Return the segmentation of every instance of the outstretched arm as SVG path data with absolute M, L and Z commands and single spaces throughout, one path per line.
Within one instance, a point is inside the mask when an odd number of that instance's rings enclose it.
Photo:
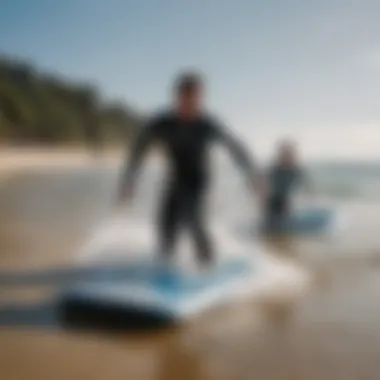
M 263 177 L 259 172 L 256 167 L 251 157 L 242 143 L 237 140 L 227 129 L 219 125 L 215 125 L 214 128 L 217 139 L 228 149 L 236 164 L 243 172 L 246 176 L 248 180 L 250 185 L 261 193 L 262 193 L 264 184 Z
M 225 128 L 219 125 L 214 125 L 214 132 L 216 137 L 218 141 L 224 145 L 228 150 L 237 165 L 249 178 L 253 178 L 255 176 L 256 172 L 255 166 L 252 159 L 245 148 L 242 143 L 241 143 Z
M 130 195 L 133 190 L 137 174 L 138 174 L 141 164 L 145 157 L 147 149 L 150 145 L 156 135 L 157 126 L 157 122 L 152 121 L 148 123 L 139 133 L 133 147 L 131 152 L 126 159 L 123 170 L 121 176 L 119 188 L 119 200 L 123 200 Z

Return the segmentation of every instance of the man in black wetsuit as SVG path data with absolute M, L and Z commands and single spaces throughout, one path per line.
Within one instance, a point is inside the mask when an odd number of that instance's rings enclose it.
M 121 180 L 120 195 L 121 201 L 130 198 L 133 193 L 136 174 L 148 146 L 152 143 L 158 143 L 163 147 L 168 159 L 170 172 L 166 187 L 166 193 L 160 209 L 159 224 L 160 251 L 166 259 L 172 255 L 179 228 L 184 224 L 189 228 L 196 246 L 199 260 L 206 265 L 212 263 L 213 254 L 210 240 L 205 230 L 203 216 L 204 196 L 209 184 L 209 160 L 208 153 L 212 143 L 219 142 L 225 145 L 234 157 L 237 163 L 247 176 L 252 190 L 256 183 L 254 178 L 254 168 L 248 156 L 242 146 L 216 121 L 210 116 L 205 114 L 202 109 L 202 101 L 203 83 L 201 77 L 195 73 L 185 73 L 178 78 L 175 87 L 175 104 L 172 110 L 160 113 L 152 118 L 141 132 L 132 151 L 129 162 Z

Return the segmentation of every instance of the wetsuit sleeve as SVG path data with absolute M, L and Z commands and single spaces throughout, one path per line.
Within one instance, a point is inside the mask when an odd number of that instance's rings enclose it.
M 237 140 L 233 134 L 229 132 L 226 128 L 218 124 L 213 123 L 212 128 L 215 138 L 227 148 L 234 159 L 237 165 L 248 175 L 251 180 L 256 173 L 256 169 L 252 159 L 245 148 L 242 143 Z
M 120 186 L 119 191 L 122 197 L 126 190 L 132 188 L 141 165 L 141 164 L 145 157 L 148 148 L 157 136 L 160 123 L 158 119 L 153 119 L 146 124 L 141 130 L 138 135 L 135 142 L 132 147 L 131 151 L 126 159 L 122 173 L 120 182 Z

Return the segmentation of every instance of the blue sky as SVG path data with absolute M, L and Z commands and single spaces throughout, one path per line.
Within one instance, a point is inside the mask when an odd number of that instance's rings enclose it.
M 31 59 L 42 67 L 57 71 L 74 78 L 96 80 L 109 96 L 121 97 L 143 110 L 150 110 L 168 101 L 170 80 L 180 68 L 196 67 L 203 70 L 209 81 L 209 105 L 223 117 L 258 150 L 269 151 L 273 143 L 278 137 L 291 135 L 300 140 L 310 155 L 335 155 L 380 158 L 380 105 L 380 2 L 376 0 L 190 0 L 0 0 L 0 51 Z

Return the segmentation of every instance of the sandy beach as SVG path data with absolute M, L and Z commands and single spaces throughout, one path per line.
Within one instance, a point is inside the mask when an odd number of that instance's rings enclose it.
M 345 209 L 350 211 L 352 224 L 344 233 L 333 239 L 299 239 L 266 243 L 276 257 L 282 257 L 307 271 L 313 279 L 312 287 L 300 297 L 263 304 L 250 303 L 202 318 L 182 328 L 143 336 L 89 332 L 58 331 L 46 326 L 21 321 L 22 317 L 34 310 L 31 305 L 42 302 L 55 289 L 24 287 L 0 290 L 0 366 L 3 378 L 8 380 L 39 379 L 126 379 L 219 379 L 318 380 L 378 380 L 380 376 L 380 309 L 378 301 L 380 293 L 380 246 L 378 234 L 380 204 L 376 201 L 351 200 L 344 203 Z M 7 173 L 0 185 L 0 269 L 35 269 L 71 262 L 94 222 L 107 215 L 116 173 L 112 167 L 119 162 L 120 153 L 108 153 L 101 160 L 108 165 L 97 165 L 86 153 L 79 151 L 4 151 L 0 152 L 0 173 Z M 6 323 L 3 317 L 11 306 L 21 322 Z
M 6 148 L 2 147 L 0 150 L 0 176 L 11 175 L 24 171 L 36 171 L 51 168 L 56 168 L 83 167 L 94 162 L 98 162 L 97 157 L 89 151 L 81 147 L 75 148 L 41 148 L 37 147 L 25 148 Z M 102 164 L 114 164 L 119 162 L 123 153 L 121 149 L 109 149 L 102 152 L 99 159 Z

